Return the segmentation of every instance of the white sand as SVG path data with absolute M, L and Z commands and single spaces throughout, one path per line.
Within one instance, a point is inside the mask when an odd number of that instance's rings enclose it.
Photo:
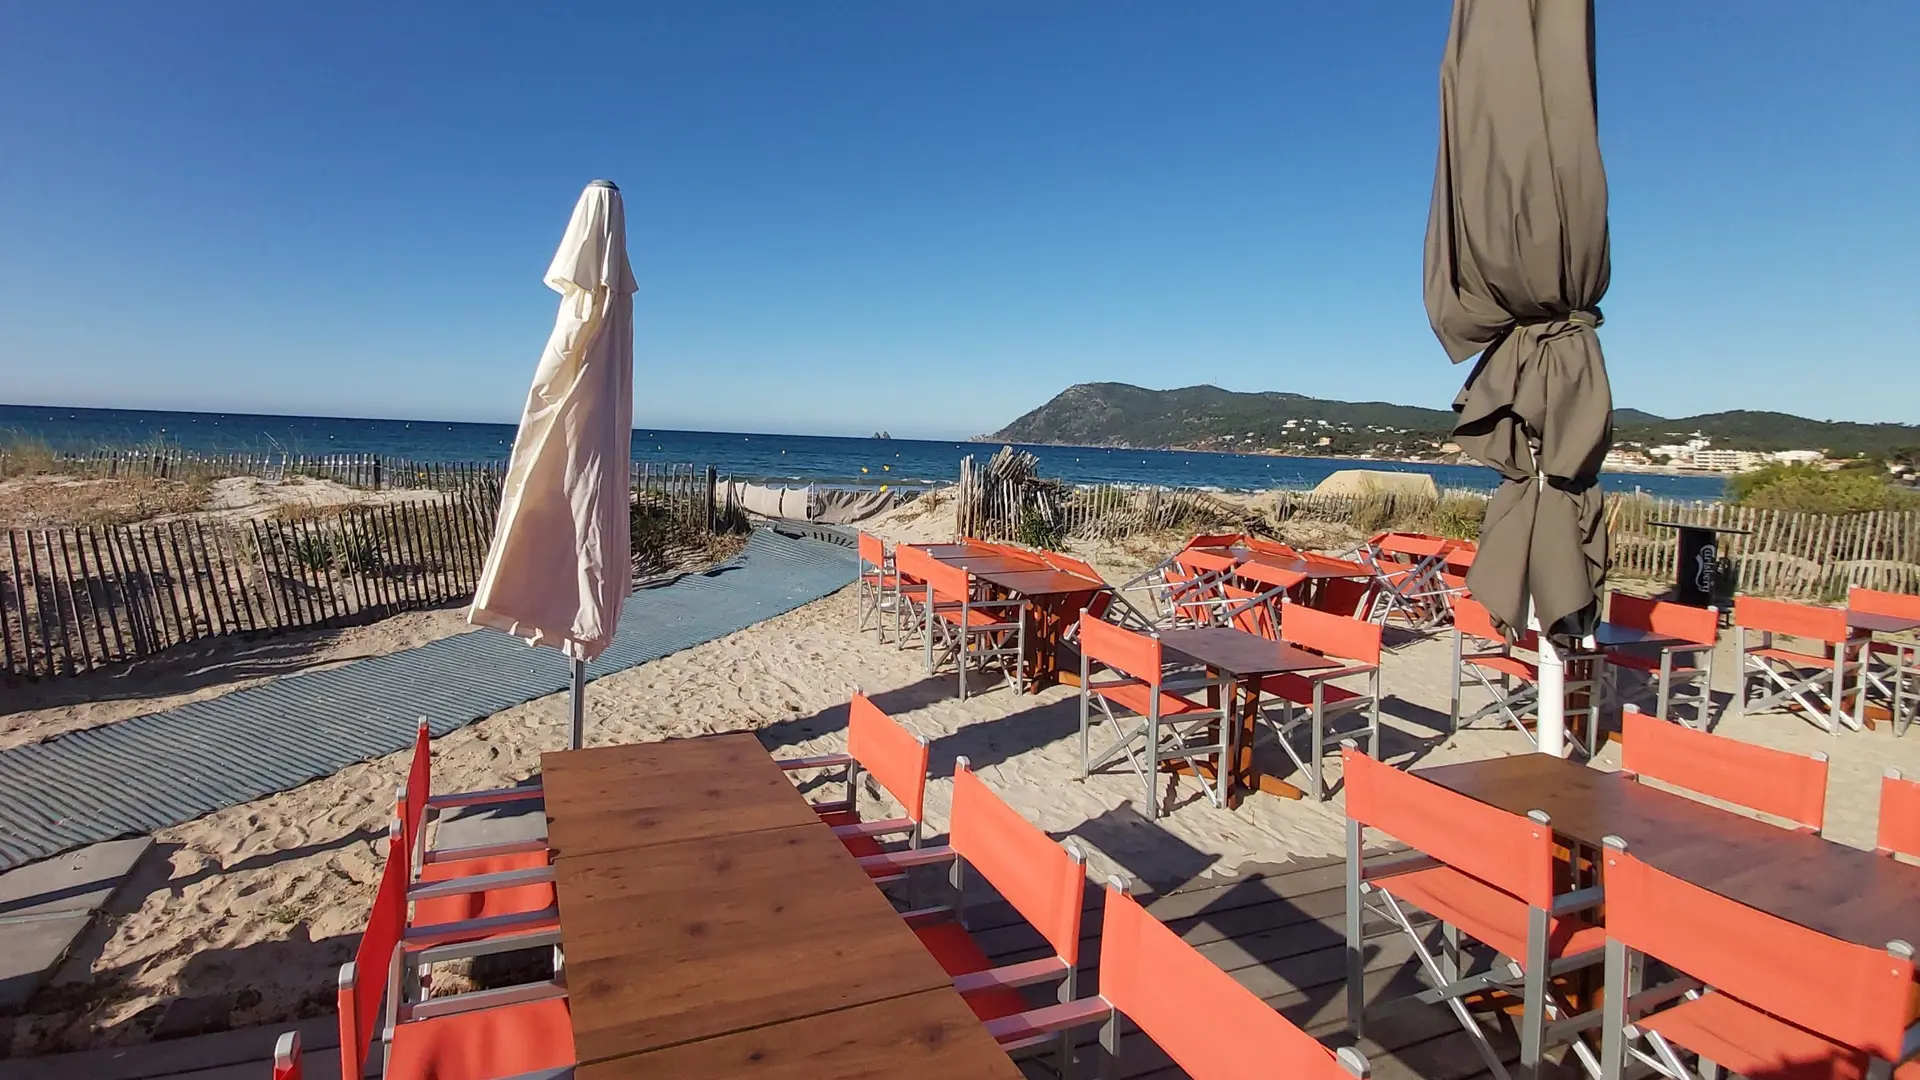
M 1082 780 L 1078 772 L 1077 697 L 1065 688 L 1023 698 L 997 688 L 961 703 L 951 676 L 927 679 L 918 652 L 903 652 L 853 632 L 854 600 L 850 589 L 724 639 L 597 681 L 589 688 L 589 742 L 611 744 L 725 730 L 756 730 L 774 754 L 797 757 L 842 745 L 846 699 L 857 683 L 904 724 L 935 740 L 930 828 L 943 832 L 953 760 L 967 755 L 988 784 L 1037 825 L 1088 848 L 1095 872 L 1122 871 L 1161 891 L 1201 877 L 1342 851 L 1343 818 L 1340 799 L 1319 805 L 1255 795 L 1238 811 L 1214 809 L 1191 780 L 1160 786 L 1171 813 L 1148 824 L 1141 781 L 1124 769 Z M 159 833 L 157 851 L 28 1014 L 13 1024 L 12 1049 L 20 1054 L 144 1040 L 166 1003 L 176 998 L 223 998 L 228 1023 L 239 1027 L 331 1012 L 333 977 L 365 919 L 405 755 L 398 754 Z M 1450 696 L 1450 643 L 1445 636 L 1400 644 L 1386 661 L 1387 755 L 1397 763 L 1434 764 L 1524 751 L 1527 742 L 1512 731 L 1472 730 L 1441 741 Z M 1784 748 L 1832 754 L 1827 835 L 1840 842 L 1868 847 L 1873 836 L 1879 772 L 1890 763 L 1920 774 L 1920 739 L 1895 740 L 1888 729 L 1831 737 L 1786 714 L 1722 720 L 1720 733 Z M 556 694 L 487 718 L 436 742 L 435 787 L 453 791 L 511 783 L 536 771 L 540 752 L 564 742 L 565 696 Z M 1732 665 L 1722 654 L 1722 690 L 1730 690 Z

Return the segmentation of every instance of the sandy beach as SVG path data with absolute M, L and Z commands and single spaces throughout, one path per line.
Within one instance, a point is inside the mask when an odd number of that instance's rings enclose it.
M 1255 795 L 1236 811 L 1213 808 L 1192 781 L 1163 783 L 1157 793 L 1167 814 L 1151 824 L 1142 815 L 1143 785 L 1130 771 L 1078 776 L 1078 692 L 1062 687 L 1023 697 L 998 688 L 960 702 L 951 676 L 926 677 L 920 655 L 854 632 L 855 602 L 851 588 L 725 638 L 595 681 L 588 694 L 588 743 L 611 744 L 724 731 L 754 731 L 776 756 L 816 754 L 842 745 L 846 699 L 858 685 L 905 725 L 933 741 L 932 830 L 942 832 L 953 761 L 965 755 L 993 789 L 1037 825 L 1088 850 L 1094 872 L 1126 874 L 1154 891 L 1343 850 L 1341 797 L 1320 804 Z M 371 900 L 404 753 L 356 765 L 325 779 L 163 831 L 135 875 L 24 1016 L 0 1020 L 1 1044 L 19 1056 L 141 1040 L 215 1027 L 273 1023 L 332 1011 L 335 968 L 348 957 Z M 1517 732 L 1484 726 L 1445 737 L 1450 687 L 1450 638 L 1395 635 L 1385 666 L 1384 755 L 1398 765 L 1426 765 L 1523 752 L 1529 745 Z M 1872 845 L 1879 775 L 1888 764 L 1920 773 L 1920 740 L 1896 740 L 1888 729 L 1830 737 L 1791 715 L 1728 716 L 1717 727 L 1723 735 L 1801 752 L 1823 751 L 1833 756 L 1826 834 L 1838 843 Z M 565 743 L 566 697 L 555 694 L 488 717 L 435 742 L 435 786 L 453 791 L 513 783 L 537 773 L 540 753 Z M 63 723 L 101 723 L 274 675 L 264 671 L 196 689 L 156 685 L 155 695 L 92 703 L 64 702 L 0 718 L 9 742 L 40 736 Z M 427 612 L 342 633 L 310 653 L 334 661 L 464 630 L 456 612 Z M 945 539 L 951 517 L 907 507 L 884 526 L 897 539 Z M 1114 548 L 1093 553 L 1111 581 L 1132 577 L 1144 553 Z M 1734 666 L 1723 648 L 1719 690 L 1730 693 Z

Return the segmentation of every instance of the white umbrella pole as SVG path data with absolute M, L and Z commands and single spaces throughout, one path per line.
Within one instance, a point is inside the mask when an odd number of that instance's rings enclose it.
M 582 659 L 575 658 L 571 660 L 572 678 L 570 697 L 571 717 L 569 749 L 578 749 L 582 747 L 584 732 L 584 701 L 586 662 Z
M 1565 696 L 1563 660 L 1550 639 L 1543 632 L 1539 638 L 1539 673 L 1538 680 L 1539 702 L 1536 734 L 1539 752 L 1559 757 L 1565 757 Z

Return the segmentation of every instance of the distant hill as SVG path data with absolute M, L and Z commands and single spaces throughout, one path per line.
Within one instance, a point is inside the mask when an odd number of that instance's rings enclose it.
M 1344 402 L 1282 392 L 1238 393 L 1207 385 L 1156 391 L 1121 383 L 1077 384 L 986 438 L 996 441 L 1152 448 L 1164 447 L 1430 455 L 1450 436 L 1454 415 L 1451 410 L 1375 402 Z M 1757 450 L 1822 449 L 1837 457 L 1920 445 L 1920 426 L 1816 421 L 1777 413 L 1736 411 L 1670 419 L 1635 409 L 1615 410 L 1617 441 L 1653 445 L 1681 441 L 1698 431 L 1720 448 Z

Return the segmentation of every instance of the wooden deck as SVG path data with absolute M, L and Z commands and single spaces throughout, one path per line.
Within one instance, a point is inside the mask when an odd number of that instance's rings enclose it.
M 1146 907 L 1204 955 L 1329 1047 L 1355 1045 L 1368 1059 L 1374 1080 L 1463 1080 L 1491 1075 L 1469 1038 L 1446 1007 L 1412 1005 L 1382 1016 L 1368 1015 L 1367 1037 L 1357 1043 L 1346 1033 L 1345 990 L 1344 860 L 1298 861 L 1224 880 L 1201 879 L 1152 899 Z M 1424 989 L 1406 937 L 1383 923 L 1369 927 L 1366 981 L 1368 1001 L 1384 1001 Z M 993 901 L 969 910 L 968 924 L 997 965 L 1047 955 L 1050 950 L 1004 903 Z M 1123 1038 L 1120 1076 L 1128 1080 L 1174 1080 L 1187 1076 L 1142 1035 L 1132 1030 Z M 1091 902 L 1083 924 L 1082 986 L 1098 968 L 1099 907 Z M 1493 1039 L 1509 1066 L 1518 1058 L 1518 1042 L 1508 1030 Z M 1029 1077 L 1054 1077 L 1049 1059 L 1024 1065 Z M 1085 1058 L 1078 1068 L 1092 1076 L 1093 1058 Z M 1543 1075 L 1559 1075 L 1558 1066 L 1543 1065 Z M 1091 1030 L 1080 1041 L 1092 1042 Z
M 1333 1047 L 1352 1044 L 1345 1031 L 1343 862 L 1294 862 L 1229 880 L 1201 879 L 1151 899 L 1148 908 L 1196 948 L 1295 1022 Z M 121 1049 L 34 1059 L 0 1060 L 0 1080 L 265 1080 L 275 1034 L 292 1026 L 302 1031 L 308 1080 L 337 1080 L 338 1052 L 332 1017 Z M 1472 1043 L 1445 1008 L 1416 1006 L 1368 1021 L 1368 1038 L 1359 1043 L 1377 1080 L 1466 1080 L 1488 1074 Z M 1045 955 L 1048 948 L 1003 902 L 990 898 L 969 906 L 969 922 L 985 950 L 1000 964 Z M 1397 997 L 1418 988 L 1408 943 L 1382 926 L 1370 934 L 1366 978 L 1369 1000 Z M 1184 1075 L 1137 1031 L 1124 1039 L 1122 1076 L 1131 1080 L 1173 1080 Z M 1098 966 L 1099 907 L 1092 904 L 1084 925 L 1083 986 Z M 1495 1039 L 1509 1064 L 1517 1057 L 1517 1044 L 1510 1036 Z M 1052 1077 L 1044 1058 L 1023 1066 L 1029 1077 Z M 1091 1055 L 1082 1060 L 1079 1071 L 1091 1076 L 1096 1069 Z

